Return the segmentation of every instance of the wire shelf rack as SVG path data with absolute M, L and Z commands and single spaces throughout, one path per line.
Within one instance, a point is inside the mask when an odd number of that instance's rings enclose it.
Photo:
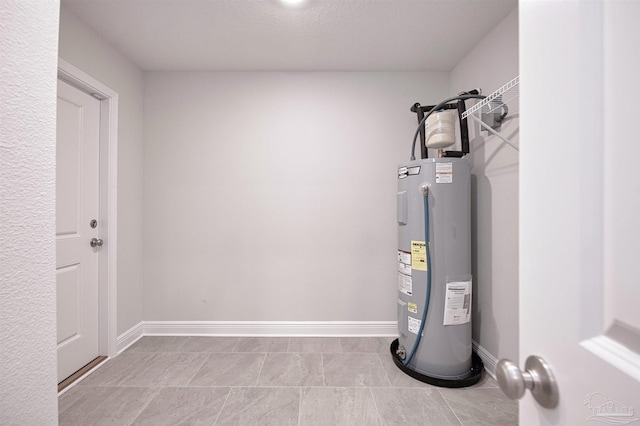
M 503 108 L 503 106 L 515 103 L 519 96 L 519 76 L 516 77 L 495 91 L 480 102 L 479 102 L 468 109 L 462 114 L 462 120 L 473 114 L 480 111 L 481 112 L 488 113 Z
M 519 115 L 519 102 L 517 101 L 519 96 L 519 76 L 517 76 L 481 101 L 471 107 L 462 114 L 462 119 L 471 118 L 479 124 L 483 130 L 490 132 L 519 152 L 519 147 L 513 143 L 496 130 L 507 116 L 516 117 Z M 489 123 L 487 125 L 486 119 Z

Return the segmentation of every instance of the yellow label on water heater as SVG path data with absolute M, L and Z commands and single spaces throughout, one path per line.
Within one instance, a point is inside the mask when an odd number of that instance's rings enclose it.
M 411 251 L 412 269 L 417 270 L 423 271 L 427 271 L 426 252 L 426 245 L 424 241 L 411 241 Z

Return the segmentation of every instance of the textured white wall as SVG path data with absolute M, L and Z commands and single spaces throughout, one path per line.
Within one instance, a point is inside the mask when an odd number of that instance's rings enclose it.
M 118 142 L 118 285 L 117 290 L 118 322 L 117 329 L 119 334 L 125 331 L 142 320 L 142 283 L 143 279 L 142 258 L 142 224 L 143 128 L 143 73 L 127 58 L 83 23 L 64 6 L 61 8 L 60 25 L 60 57 L 119 93 Z
M 474 286 L 473 339 L 497 358 L 518 359 L 518 268 L 519 262 L 518 229 L 518 212 L 519 154 L 499 139 L 485 131 L 480 132 L 478 125 L 470 121 L 470 128 L 472 172 L 472 229 Z M 484 94 L 488 95 L 518 75 L 518 13 L 516 8 L 451 71 L 451 94 L 477 87 L 482 88 Z M 519 137 L 519 118 L 511 114 L 514 119 L 504 124 L 501 132 L 517 145 Z
M 57 425 L 56 316 L 55 245 L 55 201 L 56 77 L 59 3 L 55 1 L 21 0 L 2 0 L 0 6 L 0 192 L 0 425 Z
M 414 102 L 432 103 L 448 95 L 449 84 L 448 73 L 407 72 L 299 73 L 146 73 L 145 110 L 145 196 L 144 213 L 145 293 L 144 320 L 328 320 L 362 321 L 395 320 L 397 227 L 396 218 L 397 164 L 407 160 L 417 118 L 408 110 Z

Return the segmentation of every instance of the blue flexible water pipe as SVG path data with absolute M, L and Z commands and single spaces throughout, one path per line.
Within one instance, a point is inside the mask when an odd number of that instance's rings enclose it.
M 425 302 L 422 317 L 417 336 L 412 349 L 409 355 L 403 362 L 403 365 L 406 366 L 410 363 L 420 343 L 427 315 L 430 300 L 431 284 L 431 275 L 430 252 L 429 229 L 428 193 L 425 193 L 423 197 L 424 204 L 425 234 L 426 257 L 427 269 L 427 280 Z

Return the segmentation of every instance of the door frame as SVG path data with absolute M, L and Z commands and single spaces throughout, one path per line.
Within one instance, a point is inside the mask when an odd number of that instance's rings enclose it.
M 99 330 L 99 354 L 114 357 L 117 353 L 117 179 L 118 93 L 59 57 L 58 62 L 58 78 L 68 83 L 100 100 L 99 157 L 99 192 L 100 236 L 105 240 L 105 244 L 99 252 L 98 314 Z

